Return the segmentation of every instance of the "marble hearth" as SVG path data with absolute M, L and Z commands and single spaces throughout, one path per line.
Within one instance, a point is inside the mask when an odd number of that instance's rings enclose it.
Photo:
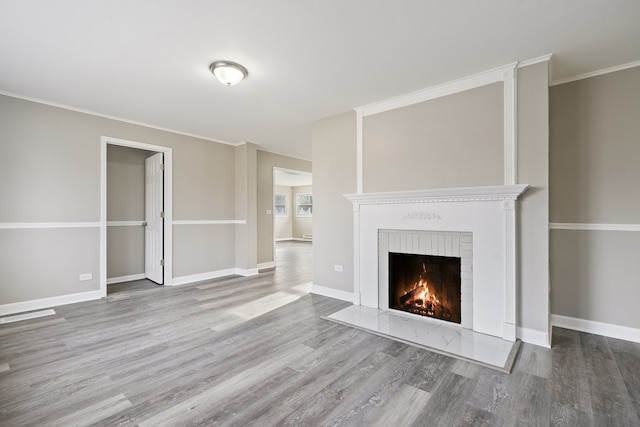
M 527 185 L 492 186 L 346 195 L 354 207 L 354 305 L 328 317 L 333 320 L 406 342 L 508 371 L 516 348 L 517 315 L 516 310 L 516 199 L 527 189 Z M 384 259 L 391 243 L 395 252 L 466 257 L 462 283 L 463 321 L 461 325 L 451 325 L 439 320 L 389 309 L 387 294 L 387 273 Z

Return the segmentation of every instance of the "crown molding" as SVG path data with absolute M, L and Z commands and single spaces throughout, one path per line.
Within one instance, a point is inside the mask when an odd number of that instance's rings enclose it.
M 494 83 L 503 81 L 511 77 L 515 69 L 518 65 L 518 61 L 500 67 L 489 70 L 446 83 L 407 94 L 355 108 L 355 112 L 364 117 L 407 106 L 446 96 Z
M 544 62 L 548 62 L 554 54 L 547 54 L 538 57 L 527 60 L 520 61 L 517 66 L 517 68 L 521 68 L 533 65 Z
M 628 69 L 638 67 L 640 66 L 640 61 L 636 61 L 628 63 L 619 65 L 578 75 L 561 79 L 555 80 L 550 83 L 550 86 L 554 86 L 589 78 L 607 74 Z

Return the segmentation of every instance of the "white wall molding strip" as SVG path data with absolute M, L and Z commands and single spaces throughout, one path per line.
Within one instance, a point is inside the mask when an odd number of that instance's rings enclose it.
M 53 309 L 44 310 L 14 315 L 0 318 L 0 324 L 12 323 L 15 322 L 37 318 L 48 316 L 57 314 Z
M 638 343 L 640 343 L 640 329 L 581 319 L 552 314 L 551 319 L 553 326 L 600 335 L 612 338 L 621 339 Z
M 541 63 L 550 61 L 553 54 L 548 54 L 538 57 L 527 60 L 520 61 L 517 66 L 517 68 L 521 68 Z
M 0 229 L 44 229 L 67 228 L 99 228 L 101 224 L 100 222 L 58 222 L 52 223 L 45 222 L 41 223 L 0 223 Z
M 364 111 L 361 109 L 356 109 L 356 155 L 357 159 L 356 168 L 356 193 L 363 193 L 363 148 L 364 144 L 363 123 Z
M 142 221 L 107 221 L 107 227 L 114 227 L 133 226 L 142 226 L 144 225 L 144 221 L 140 220 Z
M 580 80 L 598 76 L 603 75 L 636 67 L 640 66 L 640 60 L 632 62 L 595 71 L 561 79 L 555 80 L 550 83 L 550 86 L 554 86 Z
M 172 225 L 217 225 L 238 224 L 246 224 L 246 220 L 176 220 L 172 221 Z
M 353 303 L 354 299 L 353 293 L 351 292 L 344 291 L 318 285 L 312 283 L 311 286 L 310 293 L 328 297 L 345 301 Z
M 640 231 L 640 224 L 614 224 L 592 223 L 549 223 L 549 228 L 557 230 L 573 230 L 596 231 L 633 231 L 637 232 Z
M 99 299 L 102 297 L 102 293 L 99 289 L 94 291 L 84 292 L 41 299 L 14 303 L 0 305 L 0 316 L 44 309 L 64 305 L 81 302 Z
M 258 275 L 259 273 L 259 269 L 257 268 L 249 269 L 245 269 L 235 268 L 235 274 L 238 275 L 246 277 Z
M 514 64 L 512 68 L 506 68 L 503 72 L 503 145 L 504 149 L 503 170 L 504 175 L 503 184 L 508 185 L 513 185 L 517 183 L 517 74 L 516 70 L 517 64 Z
M 123 276 L 108 278 L 107 279 L 107 285 L 111 284 L 127 282 L 137 280 L 141 280 L 145 279 L 145 274 L 143 273 L 139 273 L 141 274 L 135 274 Z
M 518 63 L 516 62 L 469 76 L 425 89 L 356 108 L 364 117 L 375 114 L 411 105 L 454 94 L 490 84 L 504 81 L 505 77 L 505 72 L 513 71 Z
M 541 331 L 531 329 L 527 328 L 519 327 L 517 329 L 517 337 L 524 342 L 540 346 L 542 347 L 551 348 L 550 338 L 548 333 Z

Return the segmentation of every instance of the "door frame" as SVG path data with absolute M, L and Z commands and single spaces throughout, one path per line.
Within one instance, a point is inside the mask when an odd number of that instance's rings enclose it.
M 163 153 L 165 166 L 163 183 L 165 212 L 164 225 L 164 240 L 163 247 L 165 263 L 163 277 L 164 285 L 171 286 L 173 273 L 172 262 L 172 226 L 173 220 L 172 197 L 172 148 L 116 138 L 104 136 L 102 135 L 100 149 L 100 204 L 101 208 L 100 217 L 100 289 L 101 297 L 106 297 L 107 285 L 107 166 L 107 145 L 115 145 Z

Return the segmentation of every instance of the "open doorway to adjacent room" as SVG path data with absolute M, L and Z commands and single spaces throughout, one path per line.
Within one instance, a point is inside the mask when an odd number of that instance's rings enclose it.
M 274 259 L 276 267 L 278 263 L 278 257 L 283 255 L 285 250 L 288 254 L 296 245 L 310 247 L 313 239 L 313 185 L 312 174 L 308 172 L 274 167 L 273 201 Z

